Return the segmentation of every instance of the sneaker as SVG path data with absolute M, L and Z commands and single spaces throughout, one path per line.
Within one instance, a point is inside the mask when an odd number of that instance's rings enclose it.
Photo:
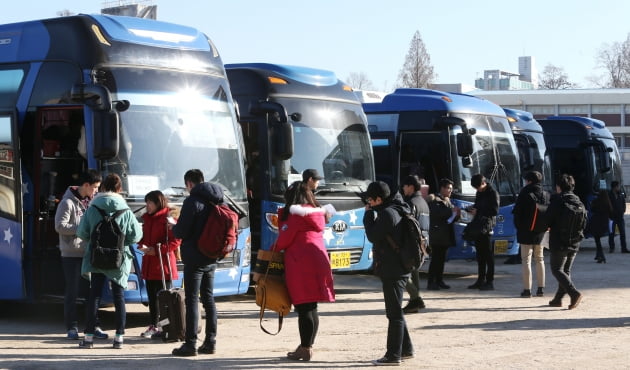
M 421 309 L 425 308 L 425 305 L 421 298 L 417 298 L 419 299 L 413 299 L 409 301 L 407 305 L 403 308 L 403 312 L 406 314 L 416 313 Z
M 482 285 L 482 283 L 477 281 L 473 284 L 468 286 L 467 288 L 470 289 L 480 289 Z
M 544 295 L 543 289 L 542 287 L 538 287 L 537 289 L 536 296 L 539 297 L 543 297 Z
M 395 359 L 385 356 L 381 358 L 373 361 L 372 362 L 373 364 L 377 366 L 400 366 L 401 362 L 401 360 L 399 359 Z
M 93 347 L 93 341 L 89 341 L 81 340 L 79 343 L 79 348 L 92 349 Z
M 402 353 L 401 356 L 401 360 L 413 359 L 415 356 L 413 352 L 408 352 L 410 353 Z
M 552 307 L 562 307 L 562 301 L 559 299 L 554 299 L 550 301 L 549 302 L 549 306 Z
M 73 328 L 67 331 L 67 339 L 78 340 L 79 338 L 79 336 L 77 328 Z
M 526 289 L 519 295 L 523 298 L 531 298 L 532 296 L 531 291 L 528 289 Z
M 151 335 L 151 339 L 163 339 L 164 332 L 162 330 L 158 329 L 157 330 L 155 334 Z
M 486 283 L 481 285 L 479 288 L 479 290 L 483 291 L 487 291 L 494 290 L 493 282 L 486 282 Z
M 114 340 L 113 343 L 113 348 L 116 349 L 122 349 L 123 347 L 123 342 L 121 342 Z
M 440 281 L 436 284 L 438 285 L 440 289 L 450 289 L 450 286 L 448 285 L 443 281 Z
M 146 332 L 141 333 L 141 337 L 148 338 L 152 338 L 152 336 L 158 332 L 158 330 L 154 325 L 150 325 L 145 331 Z
M 214 354 L 215 352 L 215 344 L 213 343 L 208 343 L 204 342 L 197 350 L 198 353 L 203 354 Z
M 181 347 L 173 349 L 172 354 L 172 355 L 180 357 L 184 357 L 197 356 L 197 351 L 195 347 L 186 343 L 183 343 Z
M 109 336 L 108 335 L 106 332 L 102 331 L 100 327 L 96 327 L 95 330 L 94 334 L 94 338 L 101 339 L 108 339 Z

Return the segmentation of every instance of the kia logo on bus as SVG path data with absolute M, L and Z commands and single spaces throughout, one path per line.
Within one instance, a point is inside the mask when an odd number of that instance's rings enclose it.
M 338 220 L 333 223 L 331 228 L 332 228 L 333 231 L 337 233 L 341 233 L 345 232 L 348 228 L 348 227 L 347 223 L 341 220 Z

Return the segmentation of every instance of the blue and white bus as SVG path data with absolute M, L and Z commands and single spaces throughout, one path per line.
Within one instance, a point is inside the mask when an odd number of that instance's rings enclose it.
M 537 119 L 543 129 L 547 150 L 550 157 L 553 178 L 566 172 L 574 177 L 576 184 L 574 192 L 588 208 L 599 190 L 610 190 L 611 181 L 618 181 L 623 188 L 623 181 L 621 161 L 618 149 L 612 133 L 607 129 L 603 121 L 586 117 L 576 116 L 550 116 L 543 119 Z
M 123 181 L 123 191 L 130 208 L 139 216 L 144 212 L 144 195 L 151 190 L 161 189 L 175 206 L 183 201 L 183 176 L 187 169 L 200 168 L 209 180 L 222 184 L 235 205 L 247 209 L 244 173 L 244 151 L 224 68 L 216 48 L 206 36 L 193 28 L 139 18 L 92 15 L 75 16 L 0 25 L 0 228 L 4 237 L 0 240 L 0 300 L 36 300 L 62 296 L 64 283 L 54 219 L 56 205 L 66 188 L 87 168 L 96 168 L 104 174 L 117 173 Z M 215 295 L 244 293 L 248 290 L 250 273 L 249 226 L 246 217 L 241 220 L 238 249 L 221 263 L 215 277 Z M 145 286 L 139 275 L 141 258 L 134 245 L 136 260 L 125 294 L 128 302 L 147 302 Z M 105 300 L 111 294 L 106 283 Z
M 368 103 L 362 104 L 366 113 L 373 146 L 377 179 L 387 182 L 393 189 L 399 189 L 401 181 L 406 175 L 415 174 L 425 179 L 431 193 L 439 192 L 438 183 L 441 178 L 450 178 L 454 183 L 452 201 L 463 209 L 474 203 L 476 191 L 470 184 L 471 177 L 478 173 L 483 174 L 500 194 L 500 209 L 492 239 L 495 255 L 510 255 L 518 253 L 512 211 L 516 195 L 521 186 L 518 151 L 505 112 L 498 106 L 488 101 L 468 95 L 442 92 L 433 90 L 402 88 L 388 95 L 379 103 Z M 462 220 L 455 226 L 456 248 L 449 249 L 448 258 L 474 258 L 474 248 L 460 238 L 464 224 L 473 218 L 466 212 L 462 210 Z
M 372 153 L 364 112 L 352 89 L 341 82 L 333 72 L 316 69 L 263 63 L 229 64 L 225 66 L 234 100 L 239 106 L 241 125 L 246 147 L 248 167 L 248 183 L 253 255 L 260 248 L 269 249 L 277 237 L 277 211 L 284 203 L 283 194 L 290 183 L 302 179 L 301 173 L 308 168 L 315 169 L 324 177 L 316 191 L 316 197 L 321 204 L 332 204 L 338 212 L 325 227 L 324 239 L 331 258 L 332 268 L 339 271 L 366 270 L 372 266 L 372 245 L 366 239 L 362 222 L 364 206 L 358 193 L 363 192 L 374 178 Z

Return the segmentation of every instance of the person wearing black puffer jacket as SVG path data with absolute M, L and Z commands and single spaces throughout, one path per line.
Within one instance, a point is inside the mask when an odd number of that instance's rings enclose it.
M 531 291 L 532 281 L 531 260 L 533 255 L 536 268 L 537 288 L 536 296 L 543 296 L 545 284 L 545 268 L 542 242 L 545 232 L 541 232 L 531 231 L 534 212 L 537 203 L 548 205 L 550 197 L 549 193 L 543 190 L 541 183 L 542 179 L 542 174 L 537 171 L 532 171 L 527 173 L 524 177 L 526 184 L 521 190 L 517 198 L 513 211 L 514 219 L 514 223 L 517 230 L 517 241 L 520 245 L 520 250 L 522 262 L 522 278 L 524 289 L 520 296 L 524 298 L 530 298 L 532 295 Z
M 576 288 L 571 278 L 571 268 L 579 248 L 581 239 L 583 238 L 583 229 L 585 225 L 585 218 L 586 212 L 583 204 L 580 200 L 578 196 L 573 193 L 575 185 L 575 180 L 571 175 L 563 174 L 559 178 L 556 184 L 556 194 L 553 194 L 547 211 L 549 220 L 550 233 L 549 237 L 550 253 L 551 251 L 550 265 L 551 271 L 558 282 L 558 288 L 554 297 L 548 304 L 552 307 L 562 307 L 562 299 L 566 293 L 571 299 L 568 309 L 576 309 L 582 300 L 583 296 Z M 578 207 L 583 211 L 582 223 L 577 225 L 570 230 L 564 228 L 563 223 L 567 218 L 563 213 L 563 208 L 566 208 L 565 203 Z M 568 242 L 564 240 L 572 240 Z
M 392 241 L 397 245 L 401 245 L 403 228 L 401 222 L 401 213 L 409 214 L 411 211 L 398 192 L 391 194 L 389 186 L 381 181 L 370 183 L 366 192 L 362 194 L 367 203 L 363 221 L 367 238 L 373 244 L 374 266 L 374 274 L 380 278 L 382 284 L 386 313 L 389 322 L 387 334 L 387 349 L 385 354 L 382 358 L 372 361 L 376 365 L 395 365 L 400 364 L 402 359 L 412 358 L 414 354 L 412 343 L 407 327 L 402 308 L 403 293 L 409 276 L 403 265 L 400 255 L 391 245 Z
M 172 228 L 174 236 L 182 240 L 180 248 L 184 267 L 184 280 L 186 315 L 186 328 L 185 341 L 182 346 L 173 350 L 172 354 L 176 356 L 195 356 L 199 353 L 208 354 L 215 353 L 217 326 L 217 314 L 213 291 L 214 276 L 217 266 L 217 261 L 204 255 L 197 247 L 197 242 L 201 235 L 212 206 L 223 203 L 223 192 L 220 185 L 204 181 L 203 173 L 197 169 L 186 171 L 184 180 L 190 196 L 184 200 L 178 221 Z M 196 346 L 199 320 L 198 304 L 200 296 L 206 313 L 205 336 L 203 344 L 197 350 Z

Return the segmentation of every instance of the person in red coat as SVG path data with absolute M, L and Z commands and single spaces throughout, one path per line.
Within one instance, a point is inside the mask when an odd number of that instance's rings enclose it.
M 140 251 L 144 253 L 142 261 L 142 277 L 146 283 L 147 294 L 149 299 L 150 326 L 140 335 L 144 337 L 161 336 L 161 331 L 157 325 L 159 318 L 157 294 L 163 288 L 162 279 L 162 270 L 163 270 L 167 290 L 172 287 L 172 281 L 178 278 L 175 252 L 179 247 L 181 241 L 173 236 L 172 231 L 168 226 L 169 223 L 175 223 L 174 219 L 170 217 L 168 202 L 162 191 L 156 190 L 145 194 L 146 213 L 142 215 L 143 223 L 143 237 L 138 243 Z M 162 266 L 160 266 L 160 257 L 157 253 L 161 253 Z
M 285 276 L 287 286 L 291 300 L 298 314 L 298 324 L 301 342 L 295 351 L 287 354 L 288 359 L 309 361 L 313 355 L 312 348 L 318 330 L 319 320 L 317 302 L 334 302 L 335 298 L 332 273 L 329 257 L 323 239 L 323 233 L 328 215 L 325 208 L 320 207 L 313 193 L 304 182 L 296 181 L 285 192 L 285 207 L 279 210 L 279 234 L 276 246 L 276 250 L 284 250 Z

